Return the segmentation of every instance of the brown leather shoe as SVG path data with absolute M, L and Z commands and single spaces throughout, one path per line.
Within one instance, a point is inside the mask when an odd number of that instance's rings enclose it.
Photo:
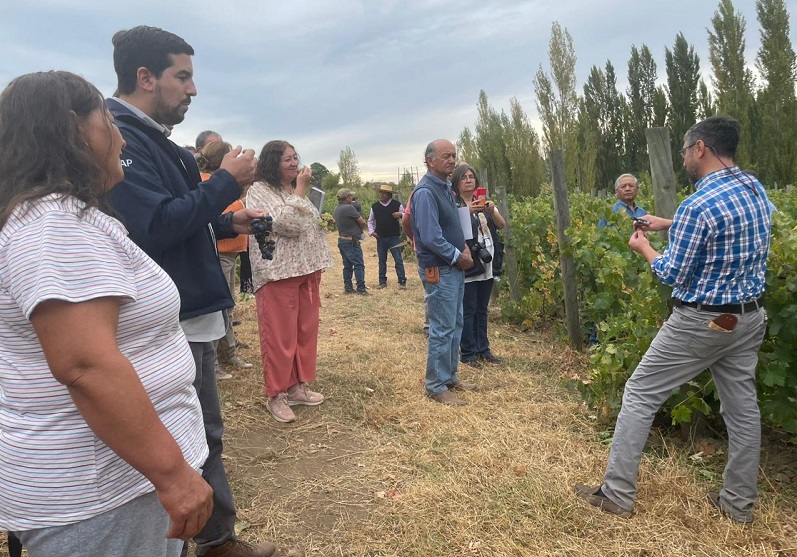
M 277 557 L 279 553 L 277 546 L 271 542 L 267 542 L 261 545 L 256 546 L 239 540 L 230 540 L 222 545 L 212 549 L 202 555 L 202 557 Z
M 449 390 L 456 391 L 478 391 L 478 385 L 475 383 L 468 383 L 460 381 L 455 382 L 447 385 Z
M 438 394 L 432 394 L 428 395 L 430 399 L 434 401 L 445 405 L 452 406 L 463 406 L 468 404 L 467 402 L 459 398 L 452 394 L 450 390 L 446 390 Z
M 721 504 L 719 492 L 715 491 L 711 491 L 707 493 L 707 498 L 710 504 L 720 511 L 721 515 L 740 525 L 748 525 L 752 524 L 753 520 L 752 514 L 732 513 L 725 510 Z
M 575 484 L 574 489 L 577 496 L 583 499 L 591 505 L 599 508 L 605 512 L 623 518 L 630 518 L 632 515 L 632 511 L 623 508 L 618 505 L 605 496 L 601 491 L 601 486 L 593 487 L 587 486 L 583 484 Z

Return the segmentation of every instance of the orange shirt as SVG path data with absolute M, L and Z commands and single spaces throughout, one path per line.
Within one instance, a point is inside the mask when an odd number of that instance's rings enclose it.
M 243 252 L 248 250 L 248 235 L 244 234 L 239 234 L 237 237 L 217 240 L 217 246 L 219 253 L 236 253 Z M 244 209 L 244 203 L 239 199 L 228 206 L 222 213 L 223 214 Z M 206 173 L 201 173 L 202 180 L 205 181 L 209 179 L 212 174 Z

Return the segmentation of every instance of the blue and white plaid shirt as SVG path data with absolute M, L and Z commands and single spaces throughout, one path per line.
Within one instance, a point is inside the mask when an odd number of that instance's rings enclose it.
M 719 305 L 750 302 L 759 298 L 764 291 L 766 266 L 771 234 L 771 214 L 774 209 L 759 181 L 749 174 L 744 174 L 735 166 L 730 169 L 723 169 L 704 176 L 696 184 L 696 191 L 678 207 L 669 232 L 669 244 L 662 255 L 653 260 L 651 268 L 660 281 L 673 287 L 673 297 L 686 302 L 696 302 L 708 305 Z

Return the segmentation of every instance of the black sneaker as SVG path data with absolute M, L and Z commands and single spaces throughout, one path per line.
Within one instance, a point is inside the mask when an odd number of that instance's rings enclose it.
M 379 289 L 383 289 L 387 288 L 387 284 L 380 283 L 376 288 Z
M 477 369 L 482 368 L 482 363 L 481 361 L 477 359 L 472 359 L 474 360 L 461 361 L 462 364 Z
M 344 292 L 346 294 L 354 294 L 356 291 L 353 289 L 345 289 Z
M 370 295 L 370 293 L 366 290 L 358 290 L 357 292 L 356 290 L 356 294 L 361 295 Z
M 502 360 L 494 355 L 489 351 L 480 354 L 481 359 L 486 363 L 492 365 L 497 366 L 502 364 Z

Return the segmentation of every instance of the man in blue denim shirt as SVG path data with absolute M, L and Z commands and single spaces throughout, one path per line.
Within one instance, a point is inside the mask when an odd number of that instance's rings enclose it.
M 425 161 L 428 171 L 413 191 L 411 221 L 419 267 L 419 273 L 426 292 L 429 311 L 430 323 L 425 387 L 428 396 L 434 401 L 453 406 L 465 405 L 465 401 L 452 394 L 450 390 L 475 390 L 476 386 L 459 381 L 457 374 L 459 358 L 459 346 L 463 325 L 464 272 L 474 264 L 470 251 L 466 246 L 448 178 L 456 166 L 456 153 L 454 145 L 449 141 L 440 139 L 430 143 L 426 148 Z
M 612 207 L 613 212 L 616 214 L 623 210 L 630 218 L 640 218 L 646 216 L 648 212 L 634 203 L 639 191 L 639 186 L 637 178 L 634 175 L 625 173 L 618 177 L 615 182 L 615 195 L 618 200 Z

